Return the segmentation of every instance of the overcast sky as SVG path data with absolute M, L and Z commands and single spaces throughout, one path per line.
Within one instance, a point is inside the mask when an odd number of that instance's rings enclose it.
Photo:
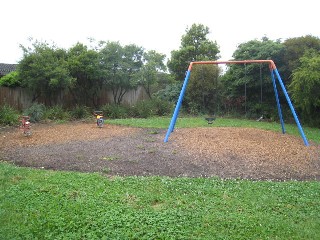
M 319 16 L 320 2 L 316 0 L 291 1 L 285 0 L 269 0 L 265 1 L 253 0 L 176 0 L 161 0 L 156 1 L 148 0 L 19 0 L 7 1 L 1 1 L 0 26 L 0 63 L 17 63 L 22 57 L 22 52 L 19 45 L 27 46 L 29 37 L 42 41 L 53 42 L 59 47 L 68 49 L 78 42 L 89 45 L 88 38 L 107 41 L 118 41 L 124 45 L 133 43 L 148 50 L 155 50 L 170 57 L 170 52 L 179 48 L 181 41 L 181 37 L 193 23 L 202 24 L 209 27 L 210 31 L 209 39 L 217 42 L 220 48 L 221 60 L 229 60 L 239 44 L 254 39 L 261 39 L 264 35 L 273 40 L 304 36 L 308 34 L 320 37 Z

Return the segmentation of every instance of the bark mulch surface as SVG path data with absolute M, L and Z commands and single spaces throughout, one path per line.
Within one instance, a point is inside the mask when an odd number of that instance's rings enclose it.
M 168 143 L 162 142 L 167 129 L 132 128 L 105 124 L 103 128 L 97 128 L 96 124 L 88 123 L 75 122 L 64 124 L 32 124 L 32 136 L 26 138 L 17 128 L 1 128 L 0 133 L 0 161 L 12 162 L 17 165 L 36 168 L 88 172 L 100 172 L 107 175 L 133 176 L 131 175 L 147 176 L 151 175 L 177 177 L 208 177 L 235 178 L 261 180 L 320 180 L 320 145 L 311 142 L 311 147 L 305 147 L 301 138 L 275 132 L 249 128 L 200 128 L 176 129 L 171 135 Z

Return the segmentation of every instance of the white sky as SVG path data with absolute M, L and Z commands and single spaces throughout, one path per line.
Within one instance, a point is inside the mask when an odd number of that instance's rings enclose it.
M 217 42 L 220 47 L 221 60 L 229 60 L 239 44 L 266 36 L 272 40 L 303 36 L 309 34 L 320 37 L 320 16 L 319 12 L 320 2 L 316 0 L 269 0 L 265 1 L 253 0 L 175 0 L 161 0 L 156 1 L 148 0 L 65 0 L 7 0 L 0 3 L 1 12 L 0 17 L 0 63 L 17 63 L 22 57 L 22 51 L 19 46 L 21 44 L 25 46 L 29 45 L 28 37 L 42 41 L 53 42 L 59 47 L 68 49 L 78 42 L 89 45 L 88 38 L 107 41 L 118 41 L 124 45 L 133 43 L 148 50 L 155 50 L 170 57 L 170 52 L 179 48 L 181 41 L 181 37 L 193 23 L 202 24 L 209 27 L 210 31 L 209 39 Z

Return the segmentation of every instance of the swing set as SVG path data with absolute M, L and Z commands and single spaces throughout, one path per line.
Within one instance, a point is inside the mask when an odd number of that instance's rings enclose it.
M 171 133 L 174 129 L 179 113 L 190 76 L 193 65 L 206 64 L 243 64 L 245 65 L 253 63 L 260 63 L 260 66 L 265 63 L 269 64 L 269 67 L 275 95 L 279 117 L 283 134 L 285 134 L 285 129 L 279 97 L 277 87 L 277 82 L 278 82 L 283 92 L 291 111 L 298 128 L 300 134 L 306 147 L 310 145 L 309 144 L 299 120 L 289 96 L 286 90 L 282 80 L 274 62 L 271 60 L 235 60 L 233 61 L 201 61 L 191 62 L 189 65 L 179 97 L 174 111 L 172 116 L 171 121 L 164 139 L 164 142 L 168 142 L 169 137 Z M 262 102 L 262 93 L 260 99 Z M 245 87 L 245 95 L 246 93 L 246 85 Z M 261 66 L 260 68 L 260 74 L 261 72 Z

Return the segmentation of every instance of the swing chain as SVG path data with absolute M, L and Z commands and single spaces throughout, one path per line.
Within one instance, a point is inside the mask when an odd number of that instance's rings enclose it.
M 247 67 L 246 63 L 244 63 L 245 70 L 245 74 L 244 78 L 245 80 L 245 87 L 244 85 L 245 89 L 243 90 L 245 90 L 244 95 L 245 93 L 244 99 L 245 103 L 244 101 L 245 109 L 245 116 L 247 116 Z

